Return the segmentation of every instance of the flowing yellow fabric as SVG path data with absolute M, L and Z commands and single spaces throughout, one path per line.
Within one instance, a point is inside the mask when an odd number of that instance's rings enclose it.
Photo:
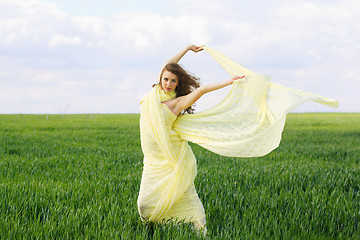
M 138 201 L 139 213 L 144 221 L 158 222 L 169 220 L 182 220 L 194 222 L 199 227 L 203 227 L 205 223 L 205 213 L 194 186 L 194 179 L 196 175 L 196 159 L 187 141 L 191 141 L 211 151 L 225 156 L 244 157 L 252 157 L 265 155 L 276 148 L 279 144 L 287 113 L 303 102 L 311 100 L 333 107 L 337 107 L 337 101 L 311 93 L 282 86 L 269 81 L 269 76 L 252 72 L 224 55 L 210 48 L 204 48 L 231 76 L 240 75 L 246 75 L 247 82 L 242 84 L 239 80 L 234 82 L 228 95 L 216 106 L 204 112 L 175 116 L 163 102 L 176 97 L 174 93 L 167 94 L 156 85 L 142 100 L 140 109 L 141 113 L 140 122 L 141 144 L 144 155 L 144 165 Z
M 286 118 L 286 114 L 292 110 L 297 106 L 309 100 L 318 102 L 325 105 L 336 108 L 339 104 L 336 100 L 299 90 L 286 87 L 270 82 L 270 76 L 252 72 L 229 58 L 223 54 L 209 47 L 203 47 L 231 76 L 241 75 L 245 75 L 247 79 L 247 83 L 234 82 L 228 95 L 216 106 L 204 112 L 178 117 L 173 125 L 173 129 L 179 134 L 181 139 L 193 142 L 211 151 L 221 155 L 235 157 L 251 157 L 262 156 L 267 154 L 279 145 Z

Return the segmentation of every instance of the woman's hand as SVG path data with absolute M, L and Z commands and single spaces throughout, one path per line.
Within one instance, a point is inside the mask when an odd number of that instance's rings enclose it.
M 202 47 L 198 46 L 191 44 L 193 45 L 189 45 L 188 48 L 188 50 L 191 50 L 196 53 L 197 52 L 201 51 L 204 49 Z
M 247 82 L 247 80 L 245 76 L 245 75 L 241 76 L 236 76 L 232 77 L 229 81 L 231 82 L 231 85 L 234 81 L 238 80 L 240 81 L 238 82 L 243 83 Z M 242 79 L 240 80 L 238 79 Z

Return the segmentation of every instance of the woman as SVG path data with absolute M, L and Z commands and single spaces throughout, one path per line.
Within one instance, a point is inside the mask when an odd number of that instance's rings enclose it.
M 269 82 L 269 76 L 255 73 L 238 64 L 224 55 L 208 47 L 204 47 L 208 53 L 234 77 L 228 80 L 199 87 L 198 79 L 186 73 L 177 63 L 188 51 L 198 52 L 204 49 L 194 45 L 190 45 L 169 60 L 161 72 L 159 84 L 154 86 L 152 90 L 141 100 L 141 111 L 140 124 L 141 144 L 144 155 L 144 165 L 138 201 L 138 207 L 141 218 L 146 222 L 181 221 L 194 223 L 197 229 L 206 233 L 206 223 L 204 210 L 195 190 L 194 181 L 196 174 L 196 159 L 187 141 L 191 141 L 211 151 L 225 156 L 242 157 L 252 157 L 265 155 L 276 148 L 279 144 L 287 113 L 298 105 L 306 101 L 311 100 L 333 107 L 337 107 L 338 103 L 332 99 L 303 91 L 280 86 Z M 204 94 L 224 87 L 232 84 L 231 90 L 221 103 L 210 109 L 201 113 L 193 114 L 180 114 L 185 112 L 192 113 L 192 105 Z M 242 84 L 246 79 L 250 80 L 246 84 Z
M 194 223 L 197 229 L 205 229 L 205 217 L 204 210 L 195 190 L 194 183 L 194 179 L 196 175 L 196 160 L 189 145 L 186 141 L 180 139 L 178 135 L 172 128 L 172 124 L 180 114 L 185 112 L 192 113 L 193 111 L 192 105 L 204 94 L 229 85 L 242 77 L 236 76 L 228 80 L 213 84 L 203 86 L 199 87 L 199 82 L 197 78 L 189 74 L 177 63 L 188 51 L 199 52 L 202 48 L 194 45 L 190 45 L 172 58 L 167 62 L 160 75 L 160 79 L 159 84 L 154 86 L 152 91 L 148 95 L 144 97 L 141 103 L 141 115 L 140 124 L 141 140 L 144 157 L 144 168 L 138 201 L 139 213 L 144 221 L 159 222 L 170 220 L 190 222 Z M 153 109 L 156 104 L 158 106 Z

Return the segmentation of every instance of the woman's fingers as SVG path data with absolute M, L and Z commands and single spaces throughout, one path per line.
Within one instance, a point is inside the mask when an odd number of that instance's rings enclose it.
M 235 76 L 233 77 L 235 81 L 236 80 L 240 79 L 245 78 L 245 75 L 241 76 Z
M 196 50 L 196 52 L 202 51 L 204 49 L 201 47 L 197 47 Z
M 246 76 L 244 75 L 242 76 L 234 76 L 233 78 L 234 82 L 236 80 L 243 79 L 239 81 L 242 83 L 248 82 L 247 81 Z
M 193 45 L 191 45 L 190 47 L 190 51 L 191 50 L 195 52 L 198 52 L 203 50 L 203 48 L 199 46 Z

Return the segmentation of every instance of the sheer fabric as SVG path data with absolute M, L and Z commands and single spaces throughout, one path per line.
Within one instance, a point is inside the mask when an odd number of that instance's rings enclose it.
M 196 159 L 187 141 L 194 142 L 209 150 L 224 156 L 243 157 L 252 157 L 265 155 L 276 148 L 279 144 L 287 113 L 303 102 L 311 100 L 333 107 L 337 107 L 337 101 L 311 93 L 282 86 L 269 82 L 270 76 L 254 73 L 213 49 L 205 47 L 206 51 L 233 76 L 238 75 L 245 75 L 248 81 L 244 84 L 237 81 L 233 83 L 229 93 L 218 105 L 206 111 L 194 114 L 188 114 L 177 117 L 162 102 L 176 97 L 174 92 L 167 94 L 156 85 L 142 100 L 140 109 L 141 113 L 140 122 L 141 145 L 144 155 L 144 165 L 138 201 L 139 213 L 144 221 L 158 222 L 169 220 L 181 220 L 194 222 L 200 228 L 205 226 L 205 213 L 194 186 L 194 181 L 196 174 Z

